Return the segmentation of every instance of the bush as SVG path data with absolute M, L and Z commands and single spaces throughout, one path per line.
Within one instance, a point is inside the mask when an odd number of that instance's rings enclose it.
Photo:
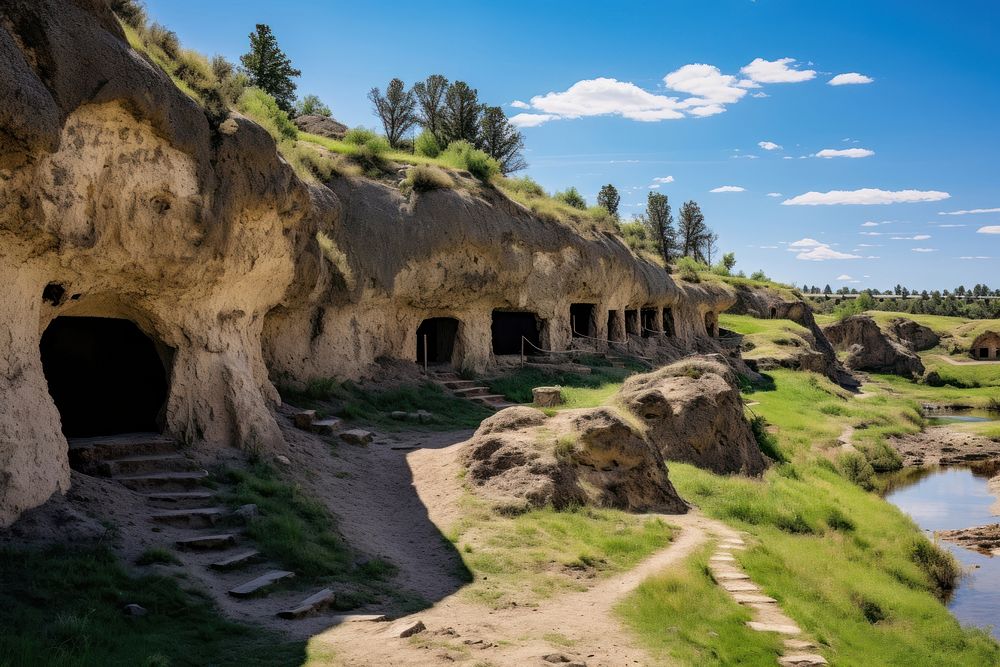
M 872 466 L 864 455 L 858 452 L 847 452 L 840 455 L 837 460 L 837 470 L 843 477 L 856 484 L 865 490 L 872 491 L 875 487 L 875 472 Z
M 145 27 L 147 16 L 146 10 L 143 4 L 137 0 L 111 0 L 110 7 L 115 14 L 125 23 L 135 29 L 142 29 Z
M 425 156 L 431 158 L 437 158 L 441 152 L 441 147 L 433 133 L 425 129 L 414 141 L 414 150 L 415 154 Z
M 954 589 L 960 574 L 960 567 L 954 557 L 925 538 L 919 537 L 913 543 L 911 549 L 911 558 L 928 576 L 938 596 L 943 599 Z
M 348 130 L 342 139 L 346 143 L 361 146 L 376 141 L 381 137 L 376 132 L 362 127 L 356 127 Z
M 750 274 L 749 279 L 755 281 L 765 282 L 769 282 L 770 280 L 769 278 L 763 270 L 758 270 Z
M 780 463 L 786 461 L 786 459 L 778 447 L 777 439 L 772 434 L 767 431 L 767 423 L 766 419 L 760 416 L 754 416 L 750 421 L 751 430 L 760 449 L 768 458 Z
M 901 469 L 902 465 L 902 459 L 898 452 L 889 445 L 883 441 L 876 442 L 862 445 L 859 447 L 874 471 L 878 473 L 891 472 Z
M 424 192 L 437 189 L 451 189 L 454 185 L 454 181 L 446 172 L 439 168 L 433 166 L 423 165 L 418 165 L 409 168 L 403 186 L 407 186 L 418 192 Z
M 575 187 L 571 187 L 561 192 L 557 192 L 553 197 L 577 209 L 584 210 L 588 207 L 586 201 Z
M 285 139 L 296 139 L 298 135 L 297 129 L 284 111 L 279 108 L 274 98 L 259 88 L 249 86 L 241 95 L 238 101 L 237 106 L 240 111 L 257 122 L 263 127 L 278 141 Z
M 700 282 L 699 273 L 705 266 L 690 257 L 685 256 L 677 259 L 675 263 L 676 271 L 682 280 L 695 283 Z
M 547 195 L 542 186 L 528 176 L 516 178 L 510 177 L 504 179 L 504 190 L 529 197 L 546 197 Z
M 148 38 L 150 42 L 162 50 L 165 55 L 172 59 L 177 59 L 180 47 L 179 40 L 175 32 L 171 31 L 161 24 L 153 22 L 148 28 L 146 32 Z
M 501 172 L 499 163 L 482 151 L 475 148 L 466 141 L 455 141 L 448 145 L 447 149 L 441 153 L 440 159 L 447 164 L 457 169 L 464 169 L 483 182 L 487 182 L 495 176 L 499 176 Z

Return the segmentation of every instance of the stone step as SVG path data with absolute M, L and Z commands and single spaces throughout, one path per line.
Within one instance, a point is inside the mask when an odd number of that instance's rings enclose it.
M 69 447 L 68 453 L 70 462 L 74 468 L 79 469 L 103 460 L 132 455 L 166 454 L 176 452 L 180 447 L 174 438 L 155 433 L 133 433 L 111 436 L 68 439 Z
M 198 488 L 203 480 L 207 479 L 209 475 L 207 471 L 203 471 L 150 473 L 135 475 L 116 476 L 112 478 L 133 491 L 180 491 Z
M 760 590 L 757 585 L 749 581 L 722 581 L 718 583 L 724 590 L 731 592 L 752 592 L 759 593 Z
M 769 596 L 763 594 L 757 593 L 733 592 L 732 595 L 737 603 L 749 605 L 756 604 L 775 604 L 776 600 Z
M 228 591 L 229 595 L 240 598 L 246 598 L 263 592 L 280 582 L 287 580 L 295 576 L 293 572 L 280 570 L 273 570 L 265 573 Z
M 101 461 L 97 464 L 97 468 L 102 475 L 110 477 L 122 475 L 135 475 L 156 472 L 176 472 L 189 471 L 197 469 L 197 464 L 182 454 L 176 453 L 166 454 L 148 454 L 129 456 Z
M 489 388 L 484 386 L 474 386 L 470 387 L 453 390 L 455 395 L 465 398 L 470 398 L 480 396 L 485 396 L 489 395 Z
M 726 553 L 719 553 L 709 558 L 709 563 L 731 563 L 735 562 L 735 558 L 731 555 Z
M 448 380 L 444 382 L 445 387 L 453 390 L 465 388 L 477 385 L 476 381 L 470 380 Z
M 816 667 L 829 664 L 821 655 L 805 653 L 797 653 L 795 654 L 787 654 L 779 657 L 778 664 L 784 667 L 788 666 L 803 667 Z
M 806 653 L 811 650 L 814 650 L 818 648 L 817 644 L 809 640 L 797 639 L 786 639 L 782 642 L 786 649 L 790 649 L 791 652 Z
M 228 509 L 220 507 L 208 507 L 204 508 L 167 510 L 152 513 L 150 518 L 155 522 L 178 526 L 195 528 L 210 527 L 220 518 L 229 513 Z
M 291 620 L 299 619 L 309 614 L 317 612 L 325 608 L 334 602 L 336 596 L 332 589 L 326 588 L 310 596 L 293 607 L 279 611 L 276 615 L 280 618 Z
M 769 623 L 765 622 L 749 621 L 745 624 L 753 630 L 760 632 L 773 632 L 781 634 L 795 635 L 802 633 L 799 627 L 793 624 Z
M 478 403 L 491 404 L 499 402 L 507 403 L 506 397 L 503 395 L 493 395 L 487 394 L 485 395 L 481 395 L 470 397 L 470 399 Z
M 168 492 L 150 493 L 145 496 L 150 503 L 157 507 L 176 509 L 182 509 L 204 507 L 206 503 L 211 501 L 215 495 L 209 491 L 187 491 L 185 492 Z
M 260 552 L 256 550 L 248 550 L 228 556 L 210 564 L 209 567 L 214 570 L 221 571 L 227 571 L 237 569 L 260 560 L 261 556 Z
M 175 543 L 179 549 L 202 551 L 219 550 L 229 548 L 235 545 L 237 541 L 236 534 L 215 534 L 213 535 L 203 535 L 177 540 Z
M 342 614 L 328 617 L 329 626 L 335 626 L 343 623 L 358 622 L 384 622 L 389 620 L 387 616 L 382 614 Z
M 717 582 L 732 581 L 750 581 L 750 576 L 742 572 L 734 571 L 724 571 L 712 570 L 712 576 Z

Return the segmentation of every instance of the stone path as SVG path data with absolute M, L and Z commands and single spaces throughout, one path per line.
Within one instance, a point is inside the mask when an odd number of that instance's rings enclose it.
M 775 599 L 764 594 L 739 565 L 732 552 L 747 548 L 742 537 L 737 534 L 724 537 L 709 560 L 709 569 L 713 578 L 735 601 L 751 610 L 753 618 L 746 623 L 753 631 L 777 633 L 785 637 L 783 654 L 778 661 L 780 666 L 816 666 L 829 664 L 822 656 L 816 653 L 817 645 L 806 637 L 796 623 L 783 612 Z

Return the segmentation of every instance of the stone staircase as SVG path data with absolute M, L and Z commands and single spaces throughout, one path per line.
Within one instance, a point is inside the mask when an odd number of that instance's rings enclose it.
M 279 586 L 294 578 L 296 573 L 281 569 L 266 560 L 239 528 L 240 513 L 215 504 L 215 493 L 204 485 L 210 474 L 184 453 L 174 439 L 156 434 L 140 433 L 97 438 L 69 439 L 69 459 L 74 469 L 87 474 L 109 478 L 134 491 L 145 505 L 151 531 L 170 541 L 183 565 L 214 593 L 227 595 L 235 600 L 268 596 Z M 331 589 L 325 588 L 299 601 L 300 593 L 285 591 L 270 612 L 284 619 L 300 619 L 333 605 L 336 595 Z
M 448 370 L 432 370 L 430 376 L 432 380 L 457 397 L 461 398 L 498 410 L 515 405 L 507 400 L 503 395 L 491 394 L 489 388 L 481 385 L 474 381 L 462 379 L 456 372 Z

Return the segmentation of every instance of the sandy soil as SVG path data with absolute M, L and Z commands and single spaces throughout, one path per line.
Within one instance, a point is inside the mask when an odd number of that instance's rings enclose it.
M 1000 443 L 984 437 L 957 431 L 945 426 L 929 427 L 921 432 L 892 439 L 891 443 L 903 457 L 903 466 L 959 465 L 1000 456 Z

